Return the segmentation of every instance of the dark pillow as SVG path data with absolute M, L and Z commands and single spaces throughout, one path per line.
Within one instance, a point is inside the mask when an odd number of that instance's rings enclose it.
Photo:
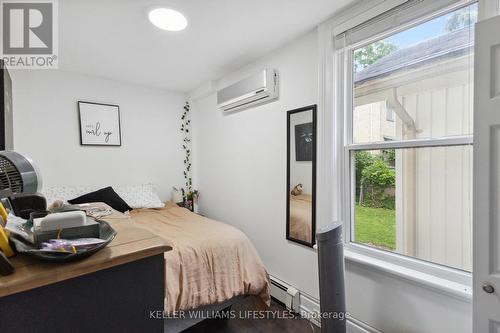
M 132 209 L 113 189 L 112 187 L 107 187 L 93 192 L 88 193 L 67 201 L 71 204 L 78 204 L 96 202 L 103 202 L 109 205 L 114 209 L 123 213 Z

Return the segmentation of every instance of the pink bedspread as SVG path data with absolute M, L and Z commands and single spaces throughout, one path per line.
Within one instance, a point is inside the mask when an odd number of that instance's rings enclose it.
M 187 310 L 210 304 L 219 303 L 239 295 L 256 295 L 269 306 L 270 300 L 270 284 L 267 272 L 253 245 L 241 231 L 229 225 L 209 219 L 191 212 L 172 203 L 167 203 L 165 209 L 140 209 L 131 211 L 131 216 L 134 222 L 157 234 L 163 238 L 172 246 L 173 250 L 165 254 L 166 264 L 166 295 L 165 310 L 169 313 L 180 310 Z

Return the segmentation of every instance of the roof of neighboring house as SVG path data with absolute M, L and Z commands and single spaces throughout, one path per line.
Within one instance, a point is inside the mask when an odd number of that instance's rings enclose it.
M 468 53 L 473 46 L 474 38 L 474 31 L 468 27 L 434 38 L 397 50 L 378 60 L 378 61 L 355 74 L 354 80 L 357 85 L 392 74 L 398 71 L 413 69 L 436 62 L 462 56 Z

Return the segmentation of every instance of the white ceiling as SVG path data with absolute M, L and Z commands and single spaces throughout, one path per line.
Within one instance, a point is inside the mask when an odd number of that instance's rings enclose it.
M 62 69 L 181 92 L 188 92 L 208 80 L 215 79 L 248 63 L 306 32 L 354 0 L 61 0 L 59 4 L 59 67 Z M 163 31 L 153 26 L 147 19 L 147 10 L 158 6 L 166 6 L 183 12 L 189 19 L 188 29 L 180 32 Z

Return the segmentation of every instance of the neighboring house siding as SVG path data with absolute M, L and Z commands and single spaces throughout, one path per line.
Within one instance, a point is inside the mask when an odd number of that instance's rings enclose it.
M 355 127 L 354 131 L 355 135 L 354 140 L 355 143 L 383 141 L 385 137 L 394 137 L 396 128 L 395 122 L 387 121 L 386 118 L 386 105 L 385 101 L 378 102 L 362 105 L 355 108 L 353 123 Z
M 471 213 L 470 208 L 472 154 L 472 147 L 460 147 L 418 149 L 415 156 L 416 212 L 416 257 L 464 269 L 471 270 Z M 470 83 L 456 86 L 434 89 L 404 96 L 402 100 L 402 104 L 415 120 L 418 138 L 438 137 L 460 135 L 464 133 L 471 133 L 472 123 L 471 115 L 472 103 L 470 91 Z M 402 197 L 408 196 L 402 188 Z

